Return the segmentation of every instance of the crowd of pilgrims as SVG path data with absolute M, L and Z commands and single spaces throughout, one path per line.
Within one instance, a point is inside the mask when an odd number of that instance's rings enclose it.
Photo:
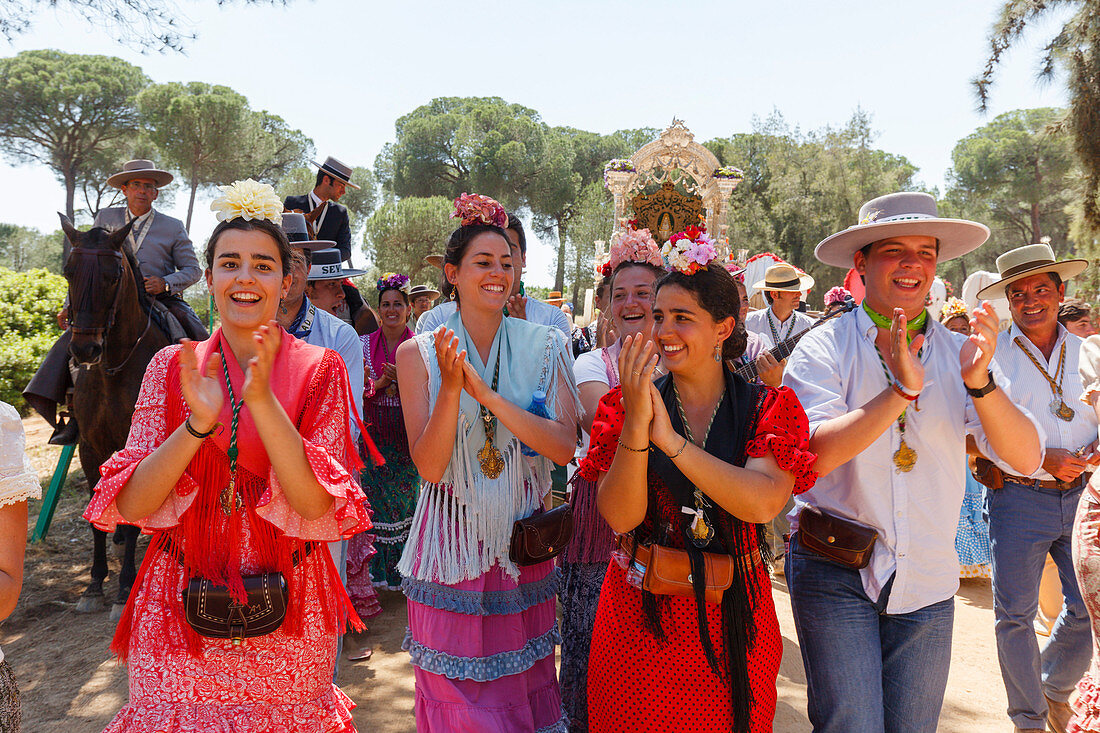
M 863 303 L 835 287 L 815 320 L 802 303 L 814 280 L 793 265 L 775 264 L 754 284 L 725 259 L 702 226 L 688 226 L 660 246 L 647 230 L 628 227 L 614 238 L 595 290 L 596 315 L 579 327 L 560 305 L 526 296 L 522 281 L 527 245 L 522 224 L 488 197 L 465 193 L 455 201 L 456 228 L 433 263 L 442 270 L 439 290 L 387 272 L 360 296 L 342 254 L 313 231 L 314 218 L 286 211 L 271 189 L 247 180 L 226 188 L 212 207 L 220 219 L 205 247 L 205 277 L 221 319 L 213 336 L 164 348 L 147 368 L 126 447 L 107 462 L 84 517 L 102 529 L 134 523 L 153 538 L 111 647 L 129 665 L 129 699 L 107 731 L 352 731 L 352 702 L 333 682 L 339 658 L 368 659 L 379 588 L 402 591 L 408 602 L 407 650 L 415 675 L 415 722 L 419 731 L 771 731 L 783 648 L 773 597 L 773 578 L 787 585 L 808 685 L 808 717 L 818 732 L 936 731 L 950 666 L 954 595 L 961 577 L 992 576 L 998 657 L 1015 730 L 1100 731 L 1100 673 L 1088 617 L 1100 611 L 1100 490 L 1088 484 L 1096 463 L 1100 349 L 1086 304 L 1064 301 L 1066 283 L 1089 263 L 1057 259 L 1046 244 L 1012 249 L 997 258 L 1001 277 L 980 296 L 1007 299 L 1012 324 L 1006 328 L 988 302 L 973 310 L 953 298 L 936 314 L 924 307 L 937 264 L 981 247 L 990 232 L 980 223 L 939 217 L 927 194 L 891 193 L 864 204 L 859 222 L 819 243 L 818 260 L 859 274 Z M 204 634 L 180 593 L 202 581 L 229 594 L 229 614 L 256 601 L 254 584 L 275 574 L 287 600 L 282 622 L 260 634 Z M 1041 648 L 1034 631 L 1043 567 L 1050 562 L 1061 578 Z M 751 313 L 746 285 L 765 297 Z

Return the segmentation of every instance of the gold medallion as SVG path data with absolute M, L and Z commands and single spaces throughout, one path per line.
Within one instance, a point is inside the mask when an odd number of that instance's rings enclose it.
M 477 453 L 477 455 L 482 473 L 489 479 L 495 479 L 499 477 L 504 468 L 504 460 L 501 451 L 494 446 L 491 436 L 487 436 L 486 441 L 482 448 Z
M 1050 403 L 1049 408 L 1053 415 L 1067 422 L 1071 422 L 1075 416 L 1075 411 L 1065 403 L 1061 396 L 1058 396 Z
M 701 512 L 696 515 L 697 517 L 692 526 L 691 530 L 693 543 L 698 547 L 704 547 L 710 542 L 714 535 L 714 530 Z
M 240 509 L 244 506 L 240 496 L 236 490 L 235 476 L 231 473 L 228 483 L 220 494 L 219 499 L 220 506 L 225 514 L 229 515 L 233 513 L 234 509 Z
M 912 470 L 917 459 L 917 453 L 905 443 L 904 439 L 902 439 L 899 448 L 893 455 L 893 459 L 898 473 L 906 473 Z

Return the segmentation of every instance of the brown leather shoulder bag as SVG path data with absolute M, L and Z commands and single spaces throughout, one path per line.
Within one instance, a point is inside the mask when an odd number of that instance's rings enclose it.
M 571 502 L 552 509 L 514 522 L 509 547 L 509 557 L 516 564 L 522 566 L 532 565 L 554 558 L 563 551 L 573 536 L 573 514 Z

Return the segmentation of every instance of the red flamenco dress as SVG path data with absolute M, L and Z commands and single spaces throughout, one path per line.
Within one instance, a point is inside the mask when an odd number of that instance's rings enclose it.
M 291 508 L 266 455 L 247 406 L 240 409 L 236 500 L 220 501 L 229 481 L 228 449 L 231 418 L 228 393 L 219 420 L 225 427 L 204 441 L 163 505 L 139 524 L 153 537 L 111 647 L 129 664 L 129 702 L 106 728 L 107 733 L 137 732 L 332 733 L 355 730 L 350 711 L 354 704 L 332 682 L 337 634 L 349 622 L 360 627 L 329 554 L 320 544 L 370 529 L 364 497 L 354 476 L 361 465 L 349 433 L 348 379 L 339 355 L 283 334 L 271 375 L 272 389 L 301 434 L 307 459 L 318 481 L 333 498 L 332 508 L 318 520 L 305 520 Z M 144 377 L 126 447 L 105 463 L 85 518 L 106 531 L 122 521 L 115 499 L 140 462 L 154 451 L 190 415 L 180 387 L 179 346 L 169 346 L 154 356 Z M 290 594 L 286 617 L 278 631 L 240 642 L 202 637 L 187 625 L 180 594 L 191 577 L 200 576 L 226 586 L 243 601 L 242 575 L 282 571 Z M 220 331 L 196 348 L 200 364 L 217 351 L 232 355 Z M 243 393 L 244 376 L 235 358 L 225 359 L 235 396 Z
M 651 594 L 627 583 L 625 570 L 615 560 L 609 564 L 599 602 L 591 646 L 588 675 L 589 729 L 594 732 L 654 732 L 771 731 L 777 698 L 776 683 L 782 652 L 782 642 L 772 597 L 769 575 L 758 551 L 765 547 L 760 526 L 742 522 L 712 504 L 705 513 L 718 538 L 703 550 L 711 553 L 732 546 L 734 557 L 752 558 L 736 563 L 734 586 L 725 592 L 722 603 L 706 603 L 693 597 Z M 808 451 L 808 427 L 806 415 L 791 389 L 757 387 L 727 373 L 727 390 L 705 443 L 706 451 L 737 465 L 770 452 L 781 468 L 795 475 L 794 493 L 811 488 L 817 476 L 811 468 L 816 456 Z M 639 540 L 687 550 L 687 529 L 692 518 L 683 508 L 692 504 L 693 486 L 659 450 L 649 453 L 647 515 L 633 534 Z M 619 387 L 602 397 L 593 425 L 591 447 L 579 473 L 593 480 L 610 468 L 625 419 Z M 668 376 L 657 381 L 675 430 L 684 434 Z M 710 638 L 707 647 L 701 641 L 704 624 Z

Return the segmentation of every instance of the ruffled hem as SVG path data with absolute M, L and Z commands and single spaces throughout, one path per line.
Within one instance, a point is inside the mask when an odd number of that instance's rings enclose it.
M 552 725 L 540 728 L 535 731 L 535 733 L 569 733 L 567 716 L 563 713 L 561 718 Z
M 32 473 L 22 473 L 6 477 L 0 475 L 0 507 L 33 499 L 41 499 L 41 485 L 36 475 Z
M 1100 689 L 1098 689 L 1096 680 L 1090 671 L 1084 675 L 1077 685 L 1078 697 L 1072 704 L 1074 714 L 1069 723 L 1067 729 L 1070 733 L 1093 733 L 1100 732 Z
M 781 470 L 793 473 L 795 478 L 792 494 L 799 494 L 813 487 L 818 477 L 817 473 L 811 468 L 818 455 L 801 448 L 799 444 L 805 445 L 805 438 L 800 440 L 794 436 L 769 433 L 762 433 L 746 444 L 745 451 L 747 456 L 757 458 L 771 452 Z
M 123 449 L 112 456 L 101 468 L 102 477 L 96 485 L 94 495 L 82 516 L 100 530 L 113 531 L 118 524 L 138 525 L 145 533 L 168 529 L 178 526 L 184 513 L 190 508 L 198 495 L 198 483 L 185 471 L 163 502 L 153 513 L 143 519 L 133 522 L 124 518 L 118 510 L 116 502 L 117 496 L 140 464 L 152 452 L 142 449 Z
M 434 609 L 469 615 L 482 616 L 516 614 L 555 598 L 560 584 L 561 568 L 555 568 L 541 580 L 522 584 L 512 589 L 500 591 L 484 591 L 462 590 L 431 582 L 408 577 L 404 578 L 401 585 L 401 590 L 409 600 Z
M 269 487 L 257 504 L 256 512 L 259 516 L 273 524 L 287 536 L 308 541 L 335 541 L 349 537 L 372 528 L 367 509 L 363 506 L 365 498 L 357 483 L 340 462 L 335 459 L 323 448 L 303 438 L 303 444 L 307 460 L 318 482 L 333 499 L 333 504 L 325 515 L 315 520 L 306 520 L 291 507 L 280 484 L 273 467 L 269 473 Z
M 185 705 L 157 704 L 127 704 L 105 729 L 104 733 L 272 733 L 278 732 L 309 733 L 352 733 L 356 730 L 351 713 L 356 704 L 333 684 L 329 692 L 310 702 L 292 705 L 265 704 L 259 705 L 224 705 L 213 702 L 198 702 Z
M 472 680 L 476 682 L 486 682 L 521 673 L 530 669 L 540 660 L 554 654 L 555 647 L 561 643 L 560 633 L 556 623 L 545 633 L 528 641 L 522 648 L 485 657 L 461 657 L 429 648 L 412 639 L 411 632 L 407 629 L 401 648 L 409 652 L 412 664 L 427 672 L 456 680 Z

